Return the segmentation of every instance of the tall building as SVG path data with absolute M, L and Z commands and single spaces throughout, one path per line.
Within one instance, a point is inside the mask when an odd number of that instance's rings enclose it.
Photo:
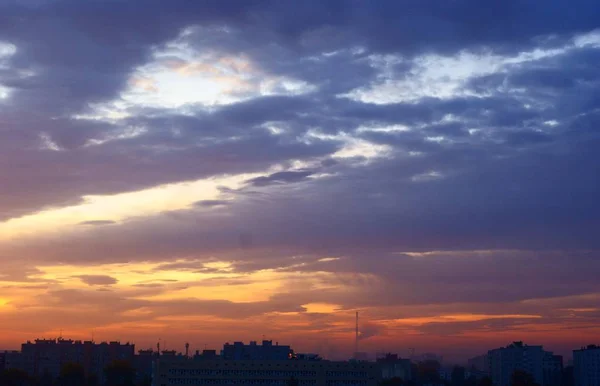
M 54 378 L 58 376 L 63 365 L 67 363 L 77 363 L 82 365 L 87 375 L 95 374 L 102 382 L 104 374 L 104 368 L 108 365 L 117 360 L 133 361 L 134 353 L 134 345 L 128 343 L 124 344 L 115 341 L 98 343 L 90 341 L 77 341 L 58 338 L 60 339 L 38 339 L 33 342 L 29 341 L 23 344 L 21 351 L 23 362 L 23 369 L 33 376 L 49 375 Z
M 294 354 L 290 346 L 280 345 L 277 342 L 274 346 L 271 340 L 263 340 L 262 345 L 258 345 L 256 341 L 251 341 L 250 344 L 246 345 L 242 342 L 235 342 L 232 344 L 226 343 L 223 348 L 221 355 L 225 360 L 287 360 Z
M 553 353 L 545 351 L 543 361 L 543 386 L 561 386 L 562 381 L 563 365 L 563 360 L 562 356 L 558 355 L 553 355 Z
M 546 364 L 549 369 L 557 364 L 557 358 L 552 358 L 552 353 L 543 350 L 542 346 L 532 346 L 523 344 L 523 342 L 515 342 L 505 347 L 488 351 L 488 373 L 495 386 L 510 386 L 512 374 L 517 370 L 523 371 L 529 373 L 535 380 L 538 384 L 546 386 L 544 378 L 544 365 Z
M 134 356 L 133 363 L 136 373 L 136 380 L 139 384 L 146 378 L 150 378 L 152 374 L 153 362 L 159 357 L 159 353 L 151 349 L 147 349 L 145 350 L 139 350 L 137 355 Z
M 299 386 L 376 386 L 380 378 L 379 368 L 375 363 L 355 362 L 338 362 L 303 360 L 227 360 L 223 359 L 209 360 L 196 360 L 181 356 L 161 356 L 155 363 L 153 375 L 153 386 L 192 385 L 238 385 L 267 386 L 286 386 L 293 378 Z
M 376 362 L 379 367 L 381 374 L 382 379 L 400 378 L 405 381 L 412 380 L 412 372 L 411 363 L 409 359 L 404 359 L 400 358 L 397 354 L 392 354 L 388 353 L 383 356 L 377 357 Z
M 600 385 L 600 346 L 594 345 L 589 345 L 589 346 L 573 351 L 575 386 L 591 386 Z

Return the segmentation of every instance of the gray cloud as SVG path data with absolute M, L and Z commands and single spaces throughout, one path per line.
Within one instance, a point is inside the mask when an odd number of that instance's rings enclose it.
M 80 275 L 76 277 L 78 278 L 83 282 L 90 286 L 101 285 L 109 285 L 116 284 L 118 281 L 114 278 L 110 276 L 104 275 Z
M 225 206 L 229 205 L 231 203 L 227 200 L 202 200 L 194 203 L 194 206 L 206 208 L 216 207 Z
M 315 173 L 312 171 L 287 171 L 285 172 L 279 172 L 263 177 L 259 177 L 248 180 L 247 183 L 254 186 L 266 186 L 275 184 L 279 184 L 300 182 L 304 180 Z
M 78 224 L 83 225 L 96 226 L 111 225 L 116 224 L 116 222 L 111 220 L 91 220 L 89 221 L 85 221 Z

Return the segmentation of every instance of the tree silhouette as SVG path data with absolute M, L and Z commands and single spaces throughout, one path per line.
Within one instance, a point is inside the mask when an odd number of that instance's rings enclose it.
M 44 372 L 37 383 L 37 385 L 42 386 L 53 386 L 54 384 L 54 379 L 52 375 L 47 371 L 44 371 Z
M 478 386 L 494 386 L 493 382 L 491 378 L 486 376 L 487 377 L 482 378 L 479 383 Z
M 464 367 L 460 366 L 455 366 L 452 371 L 451 376 L 451 382 L 452 386 L 461 386 L 465 385 L 465 374 L 466 370 Z
M 539 386 L 539 384 L 535 382 L 535 380 L 531 374 L 522 370 L 515 370 L 512 375 L 511 378 L 511 386 Z
M 151 377 L 147 376 L 146 376 L 136 385 L 139 386 L 150 386 L 152 385 L 152 381 Z
M 134 386 L 135 370 L 129 361 L 115 361 L 108 365 L 104 370 L 106 381 L 105 386 Z
M 292 376 L 286 383 L 287 386 L 299 386 L 299 383 L 297 379 L 296 379 Z
M 435 383 L 440 380 L 439 371 L 441 366 L 439 362 L 434 360 L 425 360 L 427 361 L 420 362 L 417 366 L 417 372 L 419 380 L 423 383 Z
M 29 386 L 33 385 L 32 379 L 29 376 L 25 371 L 17 369 L 6 369 L 0 373 L 0 385 L 5 386 Z
M 60 386 L 81 386 L 86 385 L 86 379 L 84 367 L 80 364 L 76 363 L 67 363 L 62 366 L 58 380 L 57 385 Z
M 476 377 L 473 375 L 470 376 L 470 377 L 465 380 L 464 385 L 467 386 L 478 386 L 478 382 Z
M 401 386 L 405 385 L 405 382 L 399 377 L 392 377 L 394 378 L 386 379 L 384 380 L 379 383 L 380 386 Z
M 99 375 L 91 373 L 93 374 L 89 374 L 86 380 L 87 382 L 87 386 L 99 386 L 98 376 Z

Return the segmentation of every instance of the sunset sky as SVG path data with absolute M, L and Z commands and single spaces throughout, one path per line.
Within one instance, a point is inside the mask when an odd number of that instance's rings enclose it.
M 269 339 L 330 358 L 348 358 L 354 347 L 354 312 L 361 314 L 360 351 L 435 352 L 457 361 L 518 339 L 564 354 L 587 343 L 600 343 L 600 3 L 596 0 L 404 0 L 200 1 L 178 0 L 1 0 L 0 5 L 0 349 L 17 349 L 22 341 L 42 337 L 133 341 L 141 349 L 160 345 L 183 351 L 185 341 L 194 349 L 219 348 L 225 341 Z

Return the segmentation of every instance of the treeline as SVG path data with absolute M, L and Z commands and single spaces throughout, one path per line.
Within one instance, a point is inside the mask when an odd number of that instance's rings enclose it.
M 491 380 L 488 376 L 479 379 L 474 376 L 465 379 L 466 369 L 458 365 L 453 369 L 450 380 L 443 380 L 440 376 L 441 364 L 433 359 L 413 364 L 411 369 L 412 375 L 412 380 L 404 380 L 400 378 L 394 378 L 381 381 L 379 386 L 420 386 L 424 385 L 445 386 L 494 386 Z
M 482 377 L 476 377 L 472 375 L 466 378 L 467 369 L 461 366 L 454 366 L 449 380 L 444 380 L 440 378 L 440 364 L 436 361 L 425 361 L 413 365 L 411 370 L 413 375 L 411 380 L 404 380 L 400 378 L 394 378 L 381 381 L 378 386 L 421 386 L 425 385 L 438 386 L 495 386 L 491 378 L 486 376 Z M 536 382 L 532 375 L 524 371 L 516 370 L 511 377 L 511 386 L 542 386 Z M 555 380 L 555 385 L 566 386 L 574 386 L 572 367 L 565 368 L 562 374 L 561 379 Z
M 68 363 L 62 366 L 58 377 L 54 377 L 48 373 L 43 374 L 38 377 L 33 377 L 29 375 L 25 371 L 17 369 L 6 369 L 0 373 L 0 385 L 3 386 L 151 386 L 151 381 L 149 377 L 137 382 L 136 381 L 136 372 L 130 362 L 126 361 L 115 361 L 107 366 L 102 373 L 104 382 L 101 382 L 97 374 L 92 374 L 86 375 L 84 368 L 81 364 L 75 363 Z

